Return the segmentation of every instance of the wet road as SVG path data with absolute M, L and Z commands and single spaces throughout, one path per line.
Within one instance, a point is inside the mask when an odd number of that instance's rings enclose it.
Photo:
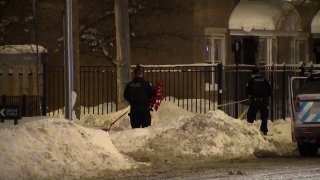
M 221 167 L 214 167 L 211 169 L 201 170 L 193 172 L 187 172 L 177 175 L 179 176 L 163 177 L 155 177 L 155 179 L 169 179 L 173 180 L 178 179 L 294 179 L 298 180 L 305 179 L 320 179 L 320 158 L 305 158 L 295 157 L 293 158 L 280 158 L 260 159 L 238 162 L 221 163 L 217 163 L 216 166 L 220 164 Z
M 237 160 L 222 162 L 200 162 L 192 164 L 177 164 L 159 167 L 155 167 L 151 169 L 143 169 L 116 175 L 110 176 L 107 178 L 114 179 L 128 179 L 133 180 L 137 179 L 142 180 L 154 180 L 158 179 L 181 180 L 179 179 L 188 180 L 197 180 L 220 179 L 250 179 L 254 180 L 259 179 L 294 179 L 298 180 L 305 179 L 320 179 L 320 158 L 302 158 L 297 155 L 293 157 L 275 158 L 260 158 L 248 160 Z

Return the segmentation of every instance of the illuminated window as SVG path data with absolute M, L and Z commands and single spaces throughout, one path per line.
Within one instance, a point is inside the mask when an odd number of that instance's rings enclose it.
M 205 59 L 207 62 L 216 63 L 221 63 L 225 64 L 225 35 L 227 31 L 225 28 L 206 28 L 205 31 L 205 37 L 206 35 L 205 41 L 205 45 L 204 49 L 205 53 Z
M 308 62 L 308 43 L 307 39 L 295 39 L 293 42 L 293 48 L 294 46 L 292 53 L 291 51 L 292 55 L 291 62 L 295 64 L 301 62 L 305 63 L 306 65 Z
M 257 58 L 257 63 L 263 65 L 268 64 L 277 63 L 277 42 L 276 38 L 268 37 L 259 37 L 259 42 Z

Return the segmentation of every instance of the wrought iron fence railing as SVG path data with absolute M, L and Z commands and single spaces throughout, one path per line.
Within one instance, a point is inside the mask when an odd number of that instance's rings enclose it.
M 209 64 L 196 64 L 192 65 L 144 65 L 144 77 L 153 84 L 158 80 L 163 80 L 165 84 L 164 88 L 165 100 L 170 101 L 187 110 L 198 113 L 205 113 L 211 110 L 221 109 L 229 115 L 237 118 L 248 106 L 248 102 L 242 100 L 246 99 L 244 92 L 246 84 L 250 77 L 251 71 L 255 66 L 249 65 L 235 65 Z M 82 115 L 91 114 L 101 115 L 116 111 L 116 71 L 115 67 L 103 66 L 82 66 L 80 69 L 80 102 Z M 273 65 L 259 66 L 260 72 L 267 77 L 271 83 L 273 90 L 273 95 L 270 99 L 270 119 L 277 119 L 289 117 L 288 104 L 288 77 L 300 74 L 304 71 L 320 70 L 320 67 L 292 65 L 280 64 L 282 65 Z M 44 94 L 36 103 L 45 106 L 45 111 L 47 115 L 52 116 L 63 113 L 64 101 L 64 74 L 63 67 L 52 67 L 44 73 Z M 40 110 L 37 115 L 41 115 Z M 40 105 L 36 106 L 40 109 Z M 29 114 L 37 114 L 36 112 Z

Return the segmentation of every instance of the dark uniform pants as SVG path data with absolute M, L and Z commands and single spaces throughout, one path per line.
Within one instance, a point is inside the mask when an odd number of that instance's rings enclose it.
M 129 113 L 131 126 L 133 128 L 142 128 L 146 127 L 151 126 L 151 118 L 150 109 L 147 107 L 131 107 L 130 115 Z
M 269 110 L 267 100 L 263 98 L 253 98 L 248 110 L 247 115 L 247 120 L 249 123 L 253 123 L 256 119 L 256 115 L 258 111 L 260 112 L 261 116 L 262 124 L 261 122 L 260 130 L 265 133 L 269 132 L 268 131 L 267 122 L 268 122 L 269 114 Z

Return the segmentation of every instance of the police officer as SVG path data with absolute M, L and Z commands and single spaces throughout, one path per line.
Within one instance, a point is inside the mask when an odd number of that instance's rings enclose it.
M 145 80 L 144 81 L 142 68 L 139 63 L 134 70 L 134 77 L 131 82 L 128 83 L 125 88 L 124 93 L 124 97 L 129 103 L 131 107 L 129 115 L 130 117 L 131 127 L 134 128 L 147 127 L 151 125 L 150 103 L 150 99 L 156 94 L 155 90 L 151 85 L 150 83 Z
M 256 115 L 258 111 L 260 112 L 261 116 L 262 124 L 261 122 L 260 131 L 265 135 L 267 135 L 268 130 L 267 123 L 269 115 L 268 101 L 268 97 L 270 97 L 272 92 L 271 86 L 268 80 L 263 77 L 262 76 L 257 68 L 253 68 L 251 78 L 248 82 L 246 88 L 246 95 L 251 101 L 247 114 L 247 120 L 249 123 L 253 123 L 256 118 Z

